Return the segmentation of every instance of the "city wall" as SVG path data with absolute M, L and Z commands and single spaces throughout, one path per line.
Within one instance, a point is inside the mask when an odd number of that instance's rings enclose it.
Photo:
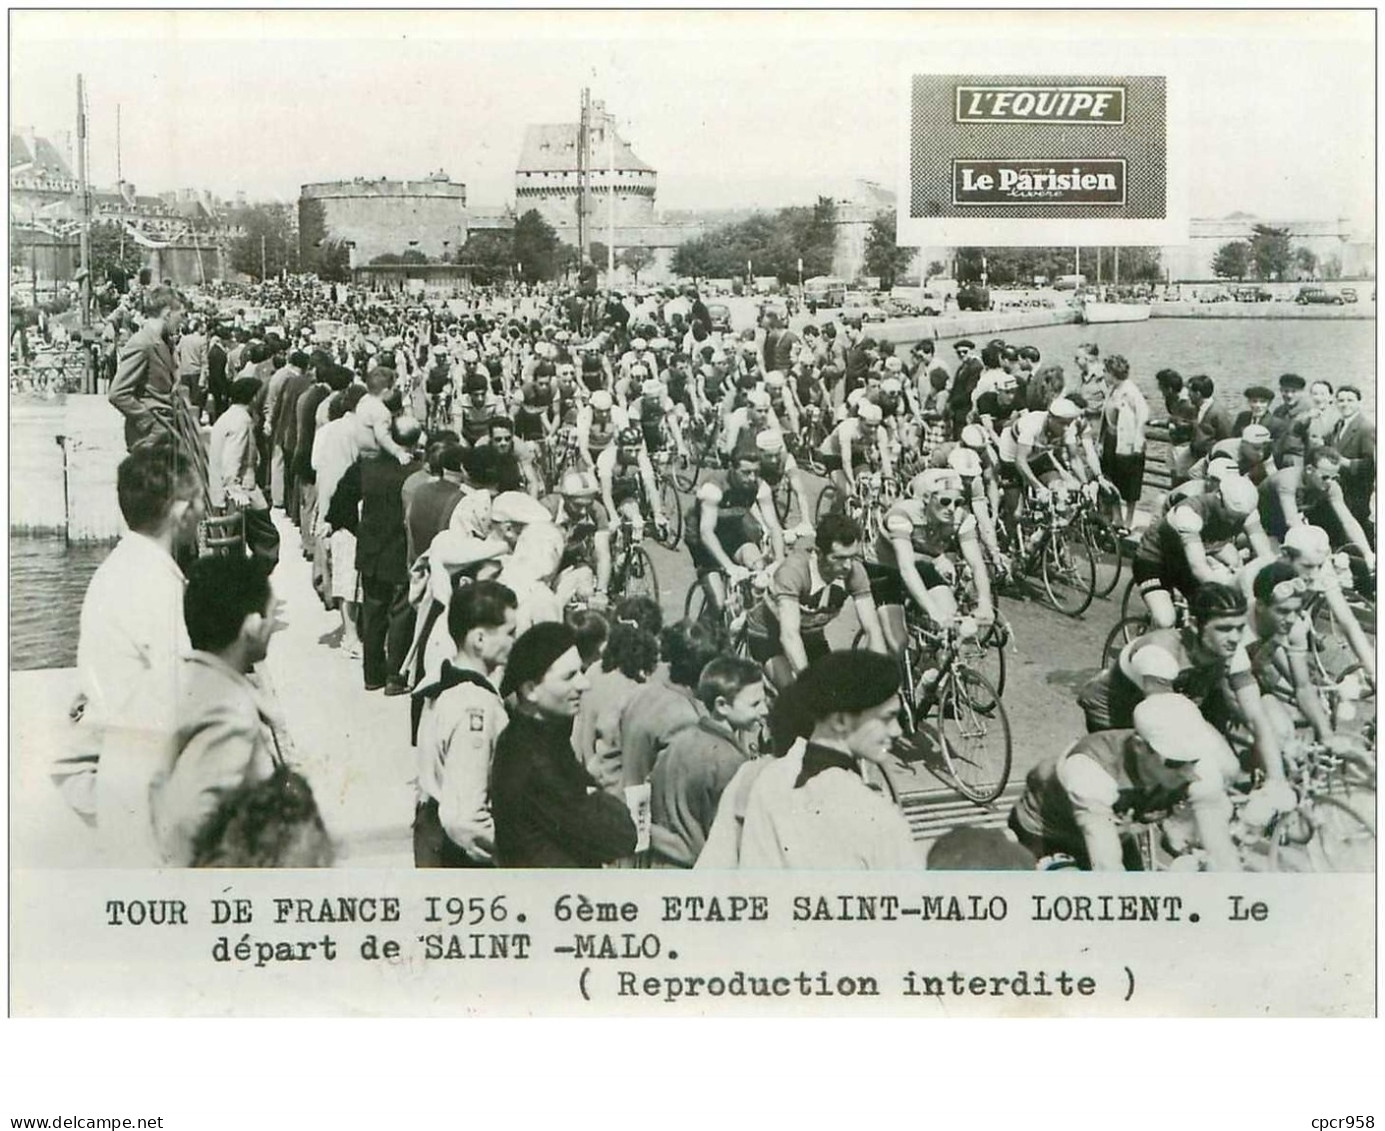
M 424 180 L 327 183 L 303 185 L 300 201 L 315 200 L 322 204 L 328 236 L 355 244 L 353 263 L 364 265 L 379 255 L 415 250 L 434 258 L 452 255 L 466 240 L 466 187 L 459 183 Z

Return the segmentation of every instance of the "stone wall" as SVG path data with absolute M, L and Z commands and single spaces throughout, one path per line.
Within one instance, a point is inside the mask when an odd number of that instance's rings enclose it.
M 466 242 L 466 186 L 448 181 L 423 180 L 326 183 L 303 185 L 300 200 L 316 200 L 322 203 L 328 237 L 356 244 L 352 261 L 363 266 L 379 255 L 415 250 L 435 259 L 451 255 Z

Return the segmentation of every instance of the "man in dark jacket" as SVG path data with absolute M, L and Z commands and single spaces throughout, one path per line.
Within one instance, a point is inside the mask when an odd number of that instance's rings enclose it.
M 317 494 L 316 477 L 311 458 L 316 431 L 316 417 L 319 406 L 329 395 L 346 387 L 350 380 L 350 372 L 335 365 L 323 355 L 314 365 L 315 381 L 300 397 L 295 409 L 297 435 L 294 454 L 294 477 L 300 491 L 299 515 L 301 536 L 304 558 L 312 560 L 316 538 Z
M 387 689 L 388 694 L 403 694 L 408 690 L 401 672 L 412 640 L 415 613 L 408 601 L 407 537 L 401 490 L 404 481 L 422 466 L 417 456 L 405 465 L 388 452 L 365 455 L 360 462 L 361 513 L 357 532 L 356 565 L 362 592 L 360 631 L 363 653 L 364 679 L 366 690 Z M 413 417 L 398 416 L 391 423 L 391 435 L 402 448 L 414 452 L 422 437 L 421 427 Z
M 496 864 L 501 867 L 594 868 L 633 853 L 637 842 L 636 827 L 624 802 L 603 791 L 578 758 L 571 744 L 571 729 L 582 695 L 589 686 L 571 627 L 561 623 L 544 621 L 528 630 L 512 647 L 500 691 L 502 696 L 516 694 L 516 710 L 496 746 L 491 779 L 491 808 L 495 831 Z
M 271 443 L 282 453 L 283 503 L 286 515 L 296 524 L 299 520 L 300 504 L 296 472 L 294 465 L 298 431 L 297 404 L 301 397 L 315 383 L 309 368 L 309 357 L 301 351 L 296 350 L 288 357 L 289 373 L 280 391 L 271 434 Z

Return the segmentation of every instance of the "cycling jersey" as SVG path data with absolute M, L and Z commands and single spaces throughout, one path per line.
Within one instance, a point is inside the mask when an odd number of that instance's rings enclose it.
M 641 462 L 639 457 L 632 461 L 627 461 L 621 457 L 620 449 L 614 446 L 609 446 L 596 458 L 596 467 L 599 479 L 604 483 L 609 477 L 612 501 L 617 507 L 632 498 L 638 497 L 641 487 Z
M 1046 429 L 1048 414 L 1047 410 L 1036 410 L 1023 413 L 1000 432 L 999 445 L 999 456 L 1002 461 L 1013 464 L 1018 458 L 1018 452 L 1021 445 L 1029 448 L 1031 457 L 1059 446 L 1065 439 L 1066 431 L 1057 438 L 1050 437 Z
M 469 444 L 474 446 L 488 437 L 491 421 L 505 417 L 502 406 L 495 401 L 487 401 L 485 405 L 478 409 L 469 399 L 463 407 L 461 429 L 463 439 Z
M 576 516 L 569 511 L 563 496 L 557 495 L 546 500 L 546 504 L 554 519 L 554 523 L 564 534 L 564 551 L 559 567 L 559 571 L 584 565 L 596 571 L 595 543 L 596 534 L 610 530 L 610 518 L 604 504 L 598 500 L 594 500 L 590 508 L 584 515 Z
M 526 440 L 537 440 L 543 438 L 545 431 L 544 423 L 555 401 L 557 390 L 552 383 L 542 386 L 535 383 L 524 385 L 521 394 L 521 399 L 515 413 L 515 430 L 518 438 Z
M 768 487 L 761 482 L 735 484 L 729 475 L 708 479 L 699 487 L 689 517 L 685 536 L 698 569 L 720 569 L 720 564 L 702 542 L 701 517 L 704 504 L 712 504 L 717 506 L 716 538 L 728 556 L 733 557 L 741 546 L 752 543 L 758 546 L 763 543 L 764 531 L 755 510 L 757 502 L 772 506 Z
M 859 561 L 853 562 L 847 575 L 832 582 L 825 581 L 821 574 L 816 552 L 799 548 L 790 553 L 774 572 L 768 591 L 751 612 L 747 621 L 748 631 L 757 636 L 777 638 L 779 632 L 778 605 L 785 598 L 795 600 L 799 606 L 801 635 L 821 634 L 841 611 L 848 597 L 858 600 L 870 595 L 870 584 L 864 565 Z
M 609 448 L 620 428 L 626 423 L 625 413 L 612 410 L 603 415 L 598 414 L 589 406 L 578 413 L 578 433 L 584 433 L 588 450 L 594 455 Z
M 668 436 L 665 424 L 665 414 L 674 406 L 666 398 L 641 396 L 631 405 L 630 416 L 632 423 L 638 422 L 642 432 L 646 446 L 650 451 L 662 450 L 667 444 Z
M 819 449 L 819 455 L 829 464 L 835 460 L 840 467 L 843 435 L 849 435 L 853 468 L 865 465 L 870 459 L 871 450 L 875 447 L 874 439 L 867 436 L 867 426 L 862 425 L 858 418 L 849 417 L 831 430 Z
M 581 369 L 581 379 L 589 391 L 593 392 L 603 389 L 605 385 L 605 372 L 599 356 L 592 354 L 587 354 L 583 357 Z
M 1184 546 L 1188 539 L 1198 536 L 1207 552 L 1211 553 L 1234 540 L 1244 529 L 1246 516 L 1229 513 L 1216 494 L 1202 494 L 1185 500 L 1170 508 L 1162 520 L 1148 527 L 1136 551 L 1136 559 L 1151 563 L 1167 563 L 1186 562 Z
M 931 560 L 950 553 L 959 553 L 964 542 L 978 540 L 976 517 L 968 512 L 955 511 L 952 521 L 934 521 L 929 516 L 926 502 L 912 499 L 902 499 L 895 502 L 886 513 L 876 545 L 876 557 L 879 564 L 897 570 L 899 566 L 893 539 L 908 536 L 917 558 Z

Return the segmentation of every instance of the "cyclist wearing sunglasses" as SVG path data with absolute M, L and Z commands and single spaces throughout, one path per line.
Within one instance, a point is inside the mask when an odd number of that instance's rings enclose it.
M 983 626 L 994 621 L 990 581 L 985 565 L 975 516 L 967 511 L 961 476 L 952 469 L 928 469 L 916 476 L 910 485 L 909 497 L 896 501 L 885 515 L 876 545 L 877 565 L 868 566 L 874 599 L 880 610 L 885 639 L 892 651 L 899 653 L 908 639 L 904 605 L 909 598 L 939 627 L 953 627 L 959 614 L 954 589 L 956 572 L 952 557 L 959 557 L 970 567 L 977 591 L 976 621 Z
M 1291 464 L 1270 474 L 1260 487 L 1259 506 L 1262 525 L 1271 536 L 1281 541 L 1290 528 L 1306 523 L 1324 528 L 1335 545 L 1356 547 L 1368 570 L 1375 571 L 1375 557 L 1362 527 L 1347 506 L 1340 482 L 1341 458 L 1334 448 L 1319 446 L 1309 451 L 1302 465 Z

